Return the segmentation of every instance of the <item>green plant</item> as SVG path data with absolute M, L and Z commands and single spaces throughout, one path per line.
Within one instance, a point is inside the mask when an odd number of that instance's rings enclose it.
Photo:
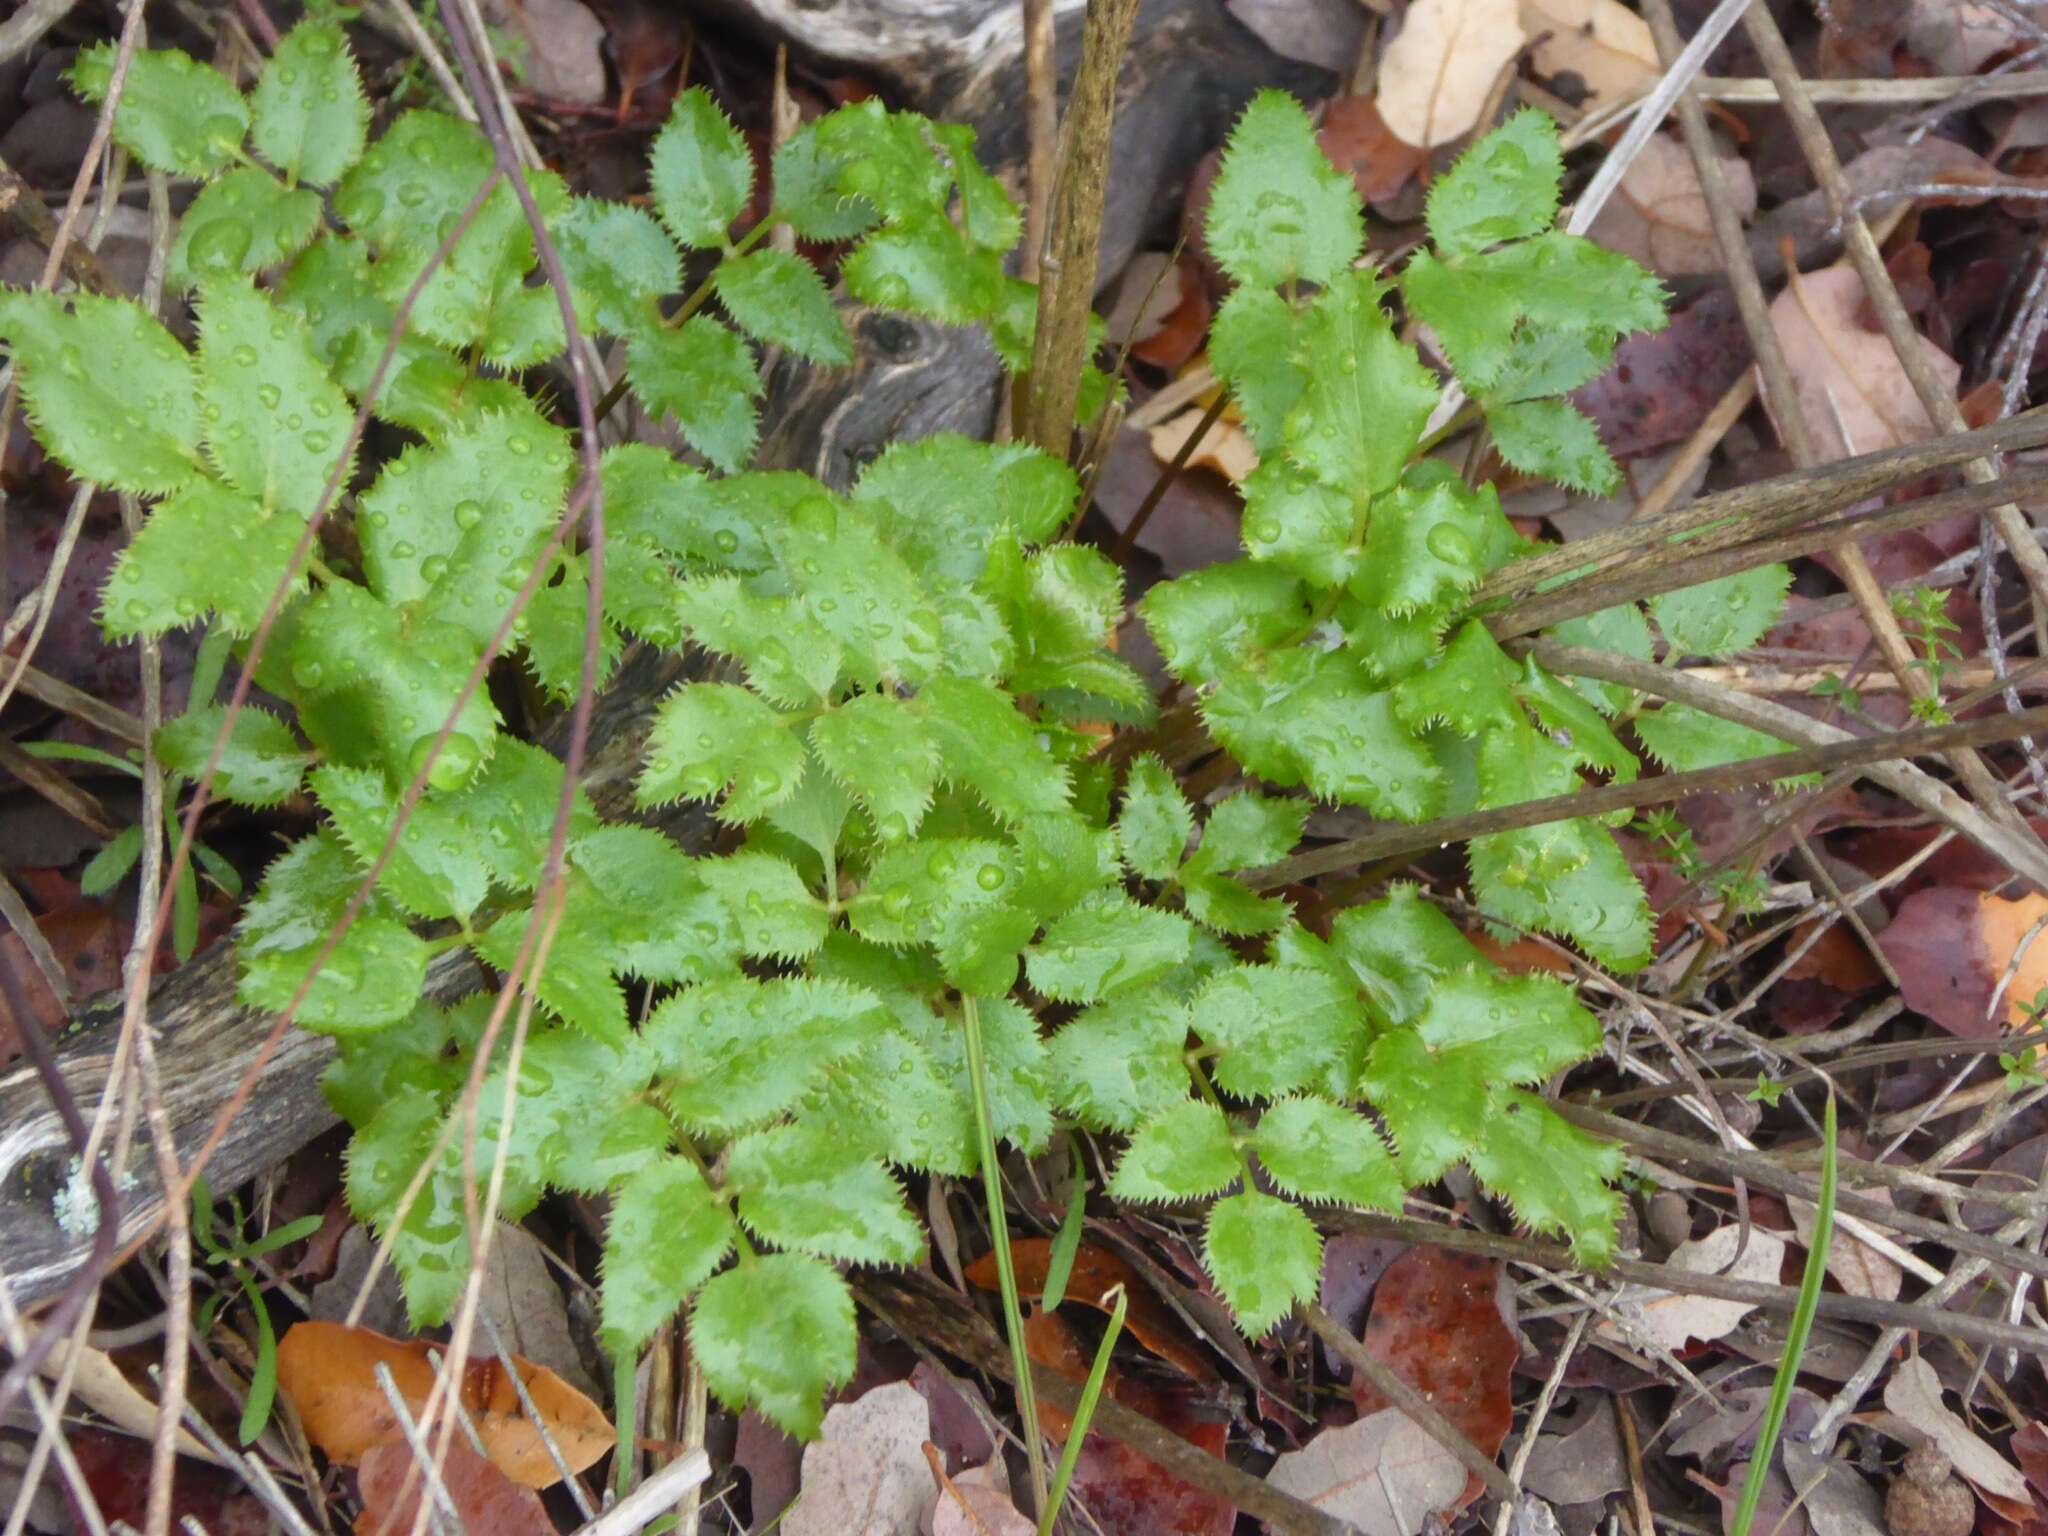
M 257 1329 L 257 1350 L 238 1431 L 241 1445 L 252 1445 L 267 1424 L 277 1389 L 276 1335 L 253 1264 L 256 1259 L 309 1237 L 324 1220 L 318 1213 L 305 1216 L 256 1238 L 243 1237 L 244 1214 L 238 1200 L 231 1200 L 225 1240 L 216 1231 L 217 1212 L 207 1182 L 202 1175 L 193 1183 L 191 1229 L 194 1242 L 207 1262 L 225 1268 L 248 1304 Z M 201 1308 L 196 1325 L 203 1335 L 231 1293 L 221 1289 L 210 1296 Z
M 1413 886 L 1339 916 L 1326 939 L 1238 877 L 1294 849 L 1310 802 L 1247 788 L 1198 813 L 1159 756 L 1103 752 L 1102 725 L 1148 726 L 1153 692 L 1104 642 L 1125 611 L 1120 572 L 1095 549 L 1064 541 L 1080 492 L 1069 466 L 1032 449 L 945 436 L 893 445 L 839 493 L 800 473 L 754 470 L 758 342 L 833 365 L 851 344 L 820 272 L 762 242 L 773 224 L 837 251 L 840 280 L 860 302 L 985 329 L 1012 370 L 1029 360 L 1034 291 L 1002 269 L 1021 221 L 964 130 L 861 102 L 804 127 L 775 154 L 767 218 L 736 234 L 755 188 L 747 146 L 704 91 L 685 91 L 652 149 L 652 214 L 529 178 L 584 328 L 626 341 L 626 384 L 716 472 L 639 443 L 604 451 L 603 665 L 628 637 L 728 658 L 726 680 L 688 682 L 662 702 L 637 787 L 642 806 L 708 801 L 732 848 L 705 858 L 573 800 L 557 929 L 516 1060 L 482 993 L 442 1009 L 418 1000 L 431 957 L 464 946 L 495 971 L 519 966 L 564 769 L 507 731 L 477 675 L 503 633 L 538 690 L 565 699 L 578 689 L 592 552 L 561 535 L 572 447 L 523 378 L 565 346 L 521 208 L 476 130 L 432 111 L 405 112 L 374 142 L 339 26 L 314 18 L 293 29 L 249 96 L 182 54 L 138 54 L 114 132 L 146 166 L 202 179 L 171 264 L 199 314 L 195 352 L 132 304 L 83 295 L 0 294 L 0 322 L 44 446 L 76 475 L 154 501 L 101 610 L 115 639 L 209 620 L 242 654 L 274 593 L 284 603 L 253 678 L 292 712 L 201 716 L 223 739 L 219 793 L 260 805 L 306 785 L 325 819 L 272 863 L 238 927 L 243 999 L 339 1039 L 327 1095 L 353 1127 L 348 1195 L 389 1239 L 417 1322 L 446 1316 L 469 1268 L 465 1170 L 503 1169 L 502 1213 L 517 1219 L 550 1188 L 611 1197 L 601 1288 L 606 1343 L 625 1358 L 683 1306 L 711 1390 L 806 1436 L 855 1360 L 853 1301 L 834 1263 L 908 1264 L 924 1246 L 894 1170 L 985 1176 L 1001 1245 L 997 1142 L 1036 1152 L 1064 1125 L 1129 1136 L 1109 1194 L 1206 1206 L 1204 1259 L 1245 1331 L 1261 1334 L 1315 1287 L 1320 1240 L 1305 1203 L 1392 1208 L 1461 1160 L 1530 1227 L 1565 1234 L 1589 1264 L 1612 1253 L 1619 1154 L 1557 1118 L 1533 1089 L 1601 1047 L 1599 1025 L 1556 980 L 1503 975 Z M 1265 460 L 1245 488 L 1247 557 L 1154 587 L 1141 612 L 1212 736 L 1257 781 L 1407 820 L 1550 795 L 1639 766 L 1610 720 L 1680 768 L 1776 748 L 1769 739 L 1508 658 L 1469 596 L 1523 548 L 1495 498 L 1422 453 L 1439 380 L 1395 334 L 1385 279 L 1361 266 L 1362 211 L 1291 99 L 1266 94 L 1245 112 L 1216 183 L 1208 243 L 1238 285 L 1218 315 L 1212 353 Z M 1663 323 L 1659 288 L 1630 262 L 1553 229 L 1562 169 L 1554 130 L 1527 112 L 1481 142 L 1431 193 L 1431 242 L 1398 279 L 1512 465 L 1582 487 L 1610 485 L 1614 467 L 1564 394 L 1603 369 L 1621 333 Z M 1470 847 L 1474 895 L 1493 920 L 1562 935 L 1616 969 L 1648 958 L 1644 895 L 1606 826 L 1583 818 L 1480 839 Z M 1736 649 L 1767 628 L 1785 584 L 1776 568 L 1652 605 L 1672 653 Z M 1650 623 L 1631 605 L 1558 627 L 1565 641 L 1651 656 Z M 358 409 L 419 440 L 380 467 L 346 460 Z M 194 726 L 158 750 L 196 772 L 212 743 Z M 332 477 L 343 492 L 302 565 L 293 558 Z M 327 936 L 388 844 L 381 878 L 335 944 Z M 74 74 L 89 98 L 105 90 L 108 54 L 89 49 Z M 710 269 L 674 309 L 687 255 Z M 658 998 L 636 1028 L 627 983 Z
M 1929 691 L 1911 699 L 1910 710 L 1915 718 L 1932 725 L 1951 723 L 1951 717 L 1941 699 L 1942 686 L 1951 668 L 1964 658 L 1955 638 L 1960 626 L 1947 613 L 1947 594 L 1940 590 L 1920 584 L 1892 595 L 1892 609 L 1907 633 L 1907 639 L 1921 651 L 1913 662 L 1913 668 L 1925 678 Z

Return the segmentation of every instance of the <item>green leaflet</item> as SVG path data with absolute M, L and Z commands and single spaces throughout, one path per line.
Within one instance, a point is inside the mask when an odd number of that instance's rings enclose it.
M 1448 258 L 1467 256 L 1507 241 L 1528 238 L 1549 230 L 1557 214 L 1563 168 L 1557 133 L 1543 113 L 1527 107 L 1477 143 L 1445 174 L 1431 184 L 1426 213 L 1428 232 L 1439 253 Z
M 1442 613 L 1508 559 L 1517 542 L 1490 484 L 1475 492 L 1439 467 L 1427 463 L 1409 468 L 1396 488 L 1373 501 L 1361 568 L 1350 587 L 1357 597 L 1385 613 Z
M 852 343 L 816 269 L 795 255 L 771 250 L 760 250 L 721 264 L 715 277 L 719 301 L 736 324 L 759 341 L 787 348 L 817 363 L 842 366 L 853 361 Z
M 199 476 L 200 411 L 191 359 L 169 332 L 134 303 L 87 294 L 0 291 L 0 335 L 8 344 L 29 418 L 46 449 L 77 477 L 119 490 L 158 495 L 178 490 Z M 122 359 L 118 369 L 100 365 L 107 358 Z
M 1147 909 L 1125 898 L 1104 896 L 1091 900 L 1049 925 L 1042 940 L 1026 956 L 1027 971 L 1034 988 L 1047 997 L 1065 1001 L 1093 1002 L 1164 976 L 1187 958 L 1191 940 L 1186 921 L 1171 913 Z
M 1282 92 L 1267 90 L 1255 97 L 1234 128 L 1210 194 L 1204 232 L 1209 250 L 1234 282 L 1268 288 L 1296 279 L 1327 285 L 1347 269 L 1363 243 L 1363 210 L 1352 179 L 1338 172 L 1318 148 L 1311 123 L 1299 103 Z
M 579 326 L 586 331 L 628 336 L 635 333 L 659 298 L 681 286 L 681 267 L 677 252 L 661 225 L 650 214 L 633 207 L 580 196 L 552 221 L 550 229 L 574 291 Z M 657 455 L 664 465 L 674 462 L 665 454 Z
M 753 162 L 742 136 L 703 87 L 692 87 L 676 96 L 669 119 L 655 139 L 650 158 L 650 183 L 655 209 L 672 236 L 684 247 L 723 246 L 730 226 L 746 206 L 752 188 Z
M 393 1260 L 403 1281 L 409 1317 L 416 1326 L 428 1326 L 445 1319 L 457 1300 L 471 1256 L 459 1187 L 437 1170 L 428 1175 L 402 1223 L 394 1223 L 399 1203 L 430 1153 L 444 1116 L 438 1097 L 416 1086 L 402 1088 L 351 1141 L 347 1156 L 346 1189 L 351 1209 L 371 1222 L 391 1244 Z
M 1249 1100 L 1278 1098 L 1308 1089 L 1341 1098 L 1349 1093 L 1367 1046 L 1366 1016 L 1354 993 L 1324 969 L 1297 965 L 1239 966 L 1216 975 L 1189 1002 L 1190 1027 L 1217 1053 L 1211 1069 L 1218 1088 Z
M 249 107 L 237 90 L 218 72 L 176 49 L 138 50 L 132 54 L 113 125 L 115 139 L 149 169 L 204 179 L 226 167 L 240 148 L 250 122 Z M 71 83 L 81 96 L 96 106 L 104 101 L 110 85 L 118 49 L 105 41 L 80 51 L 70 71 Z
M 186 209 L 168 258 L 167 278 L 173 288 L 186 291 L 202 281 L 260 272 L 289 259 L 309 243 L 319 228 L 322 210 L 319 195 L 309 189 L 285 190 L 271 175 L 256 167 L 238 167 L 206 186 Z
M 844 1144 L 817 1125 L 795 1123 L 757 1132 L 734 1143 L 726 1179 L 738 1193 L 739 1212 L 746 1226 L 763 1239 L 823 1257 L 866 1263 L 910 1264 L 923 1254 L 922 1232 L 905 1207 L 901 1190 L 879 1162 L 848 1158 Z
M 672 415 L 690 444 L 721 469 L 735 471 L 751 457 L 759 433 L 754 401 L 762 390 L 753 358 L 744 340 L 708 316 L 698 314 L 672 330 L 650 320 L 641 320 L 628 353 L 627 375 L 652 417 Z
M 280 42 L 253 90 L 251 141 L 258 152 L 291 182 L 323 187 L 333 184 L 361 156 L 370 114 L 341 27 L 333 21 L 302 20 Z
M 1321 1238 L 1307 1216 L 1296 1206 L 1249 1189 L 1215 1204 L 1205 1234 L 1203 1257 L 1208 1271 L 1247 1337 L 1260 1338 L 1299 1302 L 1314 1297 L 1320 1272 Z
M 623 1182 L 612 1202 L 601 1265 L 603 1333 L 608 1350 L 616 1357 L 630 1357 L 681 1308 L 684 1301 L 714 1272 L 734 1246 L 733 1220 L 714 1197 L 695 1167 L 679 1156 L 654 1163 Z
M 1233 1130 L 1221 1109 L 1209 1102 L 1184 1099 L 1150 1119 L 1135 1132 L 1107 1188 L 1115 1198 L 1137 1201 L 1174 1201 L 1215 1194 L 1242 1178 L 1244 1171 L 1236 1150 Z
M 1724 656 L 1754 646 L 1777 623 L 1791 578 L 1788 567 L 1773 563 L 1692 587 L 1679 588 L 1651 598 L 1648 607 L 1675 658 L 1689 655 Z
M 1488 422 L 1501 457 L 1513 467 L 1589 495 L 1611 495 L 1620 485 L 1619 471 L 1598 436 L 1592 421 L 1575 407 L 1560 398 L 1505 403 L 1488 409 Z
M 839 191 L 839 181 L 850 162 L 820 144 L 820 129 L 834 114 L 802 126 L 776 149 L 772 167 L 773 213 L 809 241 L 835 242 L 854 238 L 871 228 L 880 216 L 865 198 Z
M 1261 1116 L 1250 1143 L 1261 1164 L 1279 1187 L 1298 1198 L 1399 1212 L 1405 1189 L 1380 1137 L 1369 1122 L 1353 1111 L 1322 1098 L 1298 1097 L 1278 1101 Z
M 1281 447 L 1285 420 L 1303 393 L 1308 375 L 1297 359 L 1298 314 L 1279 295 L 1264 287 L 1246 286 L 1235 288 L 1216 312 L 1210 331 L 1209 356 L 1217 375 L 1227 383 L 1245 419 L 1247 430 L 1262 454 Z
M 741 952 L 751 956 L 788 961 L 800 960 L 815 952 L 823 941 L 831 920 L 823 904 L 809 891 L 797 869 L 783 860 L 764 853 L 740 852 L 721 859 L 699 861 L 695 870 L 698 880 L 724 904 L 738 930 Z
M 346 398 L 316 355 L 306 326 L 242 280 L 228 279 L 207 286 L 199 305 L 198 383 L 207 453 L 223 480 L 267 510 L 285 510 L 304 520 L 314 512 L 330 479 L 347 480 L 347 461 L 341 458 L 352 413 Z
M 753 1407 L 785 1432 L 808 1440 L 821 1429 L 824 1392 L 853 1376 L 858 1342 L 852 1298 L 842 1279 L 820 1261 L 797 1254 L 775 1254 L 747 1260 L 704 1285 L 692 1314 L 689 1341 L 711 1389 L 728 1407 Z
M 860 1152 L 906 1167 L 965 1176 L 976 1168 L 975 1137 L 969 1104 L 924 1044 L 902 1029 L 886 1029 L 863 1053 L 828 1064 L 823 1073 L 823 1084 L 802 1107 L 803 1122 L 818 1128 L 844 1150 Z
M 764 983 L 738 978 L 685 989 L 658 1006 L 641 1033 L 659 1064 L 659 1081 L 672 1114 L 697 1130 L 733 1132 L 764 1123 L 802 1099 L 815 1086 L 817 1074 L 836 1059 L 855 1054 L 887 1027 L 888 1017 L 871 991 L 841 983 L 789 978 Z
M 913 835 L 930 805 L 940 766 L 940 751 L 928 727 L 913 708 L 891 695 L 878 693 L 859 696 L 820 716 L 811 731 L 811 744 L 821 763 L 867 811 L 883 841 L 898 841 Z
M 1189 1097 L 1190 1083 L 1185 1054 L 1188 1031 L 1187 1009 L 1158 989 L 1129 992 L 1080 1014 L 1054 1036 L 1047 1049 L 1047 1065 L 1060 1108 L 1091 1128 L 1127 1131 Z
M 1332 279 L 1306 310 L 1297 333 L 1298 356 L 1335 360 L 1333 365 L 1307 371 L 1301 397 L 1285 417 L 1284 432 L 1288 455 L 1325 482 L 1352 495 L 1375 494 L 1392 487 L 1411 458 L 1439 393 L 1437 382 L 1410 347 L 1401 343 L 1381 302 L 1387 284 L 1370 272 L 1349 271 Z
M 993 537 L 1006 528 L 1028 546 L 1053 537 L 1071 518 L 1080 487 L 1070 467 L 1027 444 L 984 444 L 953 434 L 943 433 L 889 446 L 864 470 L 851 495 L 856 501 L 875 505 L 876 527 L 926 581 L 970 586 L 979 579 Z
M 997 817 L 1007 820 L 1062 811 L 1071 793 L 1064 770 L 1052 760 L 1030 721 L 1020 714 L 1007 695 L 991 685 L 967 678 L 936 678 L 917 694 L 916 707 L 941 747 L 943 778 L 979 797 Z
M 1145 754 L 1132 762 L 1116 827 L 1125 861 L 1136 874 L 1157 881 L 1169 880 L 1178 869 L 1194 828 L 1192 814 L 1171 774 L 1155 755 Z
M 731 684 L 691 683 L 674 692 L 662 705 L 649 739 L 647 764 L 636 790 L 641 805 L 666 804 L 681 799 L 711 799 L 727 793 L 716 814 L 729 822 L 743 823 L 784 800 L 797 788 L 805 769 L 804 747 L 785 717 L 747 691 Z
M 287 513 L 268 513 L 251 500 L 210 479 L 200 479 L 152 507 L 142 530 L 122 555 L 102 595 L 100 622 L 110 638 L 120 641 L 141 634 L 160 634 L 212 615 L 232 634 L 253 632 L 282 581 L 303 534 L 305 524 Z M 287 588 L 287 595 L 305 587 L 302 571 Z M 222 560 L 221 550 L 235 551 L 235 560 Z
M 1210 566 L 1177 579 L 1152 586 L 1138 608 L 1174 675 L 1193 684 L 1212 683 L 1239 670 L 1248 660 L 1307 629 L 1309 608 L 1300 578 L 1279 567 L 1244 561 Z
M 1714 717 L 1682 704 L 1671 704 L 1637 715 L 1630 726 L 1657 762 L 1676 772 L 1694 771 L 1752 758 L 1769 756 L 1792 750 L 1790 744 L 1751 727 Z M 1780 781 L 1781 788 L 1797 784 L 1819 785 L 1818 774 Z

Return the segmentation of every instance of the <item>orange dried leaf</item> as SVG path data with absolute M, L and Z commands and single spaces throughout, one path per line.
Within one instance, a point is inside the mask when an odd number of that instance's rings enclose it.
M 371 1450 L 401 1433 L 375 1374 L 380 1362 L 389 1368 L 400 1398 L 415 1417 L 423 1410 L 436 1378 L 428 1340 L 397 1341 L 369 1330 L 318 1321 L 296 1324 L 278 1347 L 278 1386 L 297 1412 L 311 1442 L 336 1464 L 356 1467 Z M 517 1484 L 536 1489 L 552 1486 L 561 1478 L 534 1425 L 525 1418 L 515 1386 L 495 1359 L 470 1359 L 463 1372 L 461 1402 L 475 1424 L 491 1461 Z M 571 1470 L 581 1472 L 614 1446 L 614 1430 L 602 1409 L 551 1371 L 515 1356 L 512 1363 Z
M 1114 1253 L 1083 1243 L 1077 1250 L 1065 1293 L 1065 1301 L 1080 1303 L 1108 1314 L 1114 1304 L 1101 1299 L 1115 1286 L 1123 1286 L 1127 1300 L 1126 1330 L 1141 1345 L 1196 1380 L 1215 1380 L 1218 1373 L 1168 1306 L 1130 1265 Z M 1051 1239 L 1024 1239 L 1012 1243 L 1012 1255 L 1019 1292 L 1035 1299 L 1042 1296 L 1050 1265 Z M 994 1253 L 987 1254 L 965 1270 L 968 1280 L 984 1290 L 995 1290 L 999 1285 Z M 1085 1377 L 1088 1365 L 1084 1360 L 1080 1372 Z

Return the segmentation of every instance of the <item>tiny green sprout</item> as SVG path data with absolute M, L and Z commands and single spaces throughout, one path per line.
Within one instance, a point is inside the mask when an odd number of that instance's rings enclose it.
M 1961 650 L 1953 638 L 1960 628 L 1947 612 L 1947 594 L 1922 584 L 1892 595 L 1892 607 L 1911 643 L 1920 649 L 1912 667 L 1926 679 L 1928 692 L 1912 700 L 1909 707 L 1913 717 L 1931 725 L 1951 723 L 1952 718 L 1940 699 L 1942 685 L 1952 667 L 1963 659 Z
M 1861 692 L 1848 683 L 1842 675 L 1830 672 L 1813 685 L 1811 692 L 1815 698 L 1834 702 L 1841 708 L 1851 713 L 1862 713 Z
M 2004 1074 L 2007 1090 L 2015 1094 L 2029 1087 L 2048 1086 L 2048 1076 L 2044 1076 L 2037 1051 L 2029 1050 L 2017 1052 L 2001 1052 L 1997 1059 L 1999 1067 Z
M 1754 1088 L 1745 1096 L 1747 1101 L 1769 1107 L 1777 1107 L 1786 1089 L 1786 1085 L 1759 1072 Z

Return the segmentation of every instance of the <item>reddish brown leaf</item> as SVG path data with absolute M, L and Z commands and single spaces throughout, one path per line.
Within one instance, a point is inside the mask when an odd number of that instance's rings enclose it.
M 1511 1379 L 1517 1354 L 1516 1339 L 1501 1314 L 1498 1298 L 1499 1267 L 1495 1262 L 1434 1247 L 1415 1247 L 1394 1261 L 1378 1284 L 1363 1339 L 1366 1350 L 1419 1392 L 1463 1432 L 1483 1456 L 1494 1457 L 1505 1440 L 1512 1418 Z M 1362 1417 L 1392 1405 L 1366 1383 L 1355 1378 L 1351 1389 Z M 1478 1480 L 1470 1478 L 1456 1508 L 1469 1503 L 1479 1492 Z
M 499 1536 L 555 1536 L 555 1527 L 537 1493 L 516 1483 L 488 1459 L 477 1455 L 458 1435 L 450 1440 L 439 1473 L 464 1529 Z M 401 1536 L 413 1528 L 425 1482 L 407 1442 L 401 1437 L 374 1446 L 363 1456 L 357 1476 L 364 1507 L 354 1525 L 355 1536 Z
M 1673 317 L 1663 332 L 1631 336 L 1617 347 L 1613 367 L 1575 393 L 1572 400 L 1594 420 L 1609 451 L 1623 459 L 1691 436 L 1721 396 L 1753 360 L 1731 292 L 1718 284 Z
M 2015 900 L 1946 886 L 1920 891 L 1906 899 L 1878 942 L 1900 978 L 1906 1004 L 1956 1035 L 1967 1038 L 1993 1038 L 2025 1021 L 2027 1005 L 2048 982 L 2048 934 L 2028 945 L 2005 989 L 1997 1016 L 1991 1013 L 1993 995 L 2029 931 L 2048 911 L 2048 897 L 2030 893 Z
M 1199 350 L 1208 331 L 1212 308 L 1198 263 L 1184 255 L 1167 281 L 1179 281 L 1179 300 L 1150 334 L 1133 345 L 1131 355 L 1139 361 L 1168 370 L 1178 370 Z
M 1130 1447 L 1099 1434 L 1089 1434 L 1077 1458 L 1071 1492 L 1110 1536 L 1229 1536 L 1236 1521 L 1235 1507 L 1174 1477 Z M 1194 1392 L 1173 1392 L 1124 1377 L 1112 1366 L 1105 1380 L 1105 1395 L 1168 1429 L 1212 1456 L 1223 1458 L 1229 1426 L 1222 1419 L 1202 1411 Z M 1025 1322 L 1027 1352 L 1032 1361 L 1077 1381 L 1085 1379 L 1092 1361 L 1071 1328 L 1058 1314 L 1039 1311 Z M 1064 1444 L 1072 1420 L 1047 1404 L 1039 1408 L 1047 1433 Z
M 144 1528 L 150 1475 L 150 1456 L 147 1442 L 89 1427 L 71 1430 L 67 1441 L 104 1520 L 110 1525 L 118 1520 L 138 1530 Z M 181 1529 L 184 1518 L 193 1517 L 213 1536 L 267 1536 L 272 1524 L 259 1501 L 242 1490 L 238 1480 L 223 1470 L 181 1458 L 175 1464 L 171 1509 L 172 1529 Z M 74 1516 L 78 1530 L 88 1529 L 83 1518 Z
M 1317 141 L 1334 167 L 1351 175 L 1361 197 L 1368 202 L 1383 202 L 1395 196 L 1429 159 L 1428 152 L 1400 140 L 1387 126 L 1372 96 L 1334 98 L 1327 105 Z
M 1877 986 L 1885 978 L 1858 935 L 1845 923 L 1837 922 L 1828 926 L 1810 948 L 1787 969 L 1786 976 L 1796 979 L 1820 981 L 1840 992 L 1853 995 Z M 1788 942 L 1795 951 L 1804 942 L 1818 920 L 1809 920 L 1795 928 Z
M 375 1373 L 379 1363 L 388 1365 L 399 1394 L 413 1414 L 421 1412 L 436 1376 L 428 1350 L 444 1351 L 424 1340 L 398 1341 L 365 1329 L 315 1321 L 297 1324 L 285 1336 L 278 1348 L 278 1385 L 298 1413 L 310 1440 L 334 1463 L 357 1466 L 370 1450 L 399 1432 Z M 531 1489 L 550 1487 L 561 1478 L 532 1424 L 524 1416 L 516 1389 L 496 1360 L 471 1358 L 464 1370 L 461 1397 L 493 1462 L 513 1480 Z M 572 1470 L 582 1471 L 613 1447 L 614 1431 L 603 1410 L 552 1372 L 515 1356 L 513 1364 Z
M 1084 1242 L 1078 1249 L 1063 1300 L 1108 1312 L 1113 1305 L 1100 1299 L 1113 1287 L 1123 1285 L 1127 1299 L 1126 1330 L 1138 1343 L 1198 1381 L 1215 1381 L 1217 1372 L 1184 1324 L 1131 1266 L 1118 1255 Z M 1012 1243 L 1012 1258 L 1020 1293 L 1035 1300 L 1042 1296 L 1050 1264 L 1051 1239 L 1025 1239 Z M 999 1285 L 993 1251 L 966 1268 L 966 1276 L 974 1285 L 993 1292 Z

